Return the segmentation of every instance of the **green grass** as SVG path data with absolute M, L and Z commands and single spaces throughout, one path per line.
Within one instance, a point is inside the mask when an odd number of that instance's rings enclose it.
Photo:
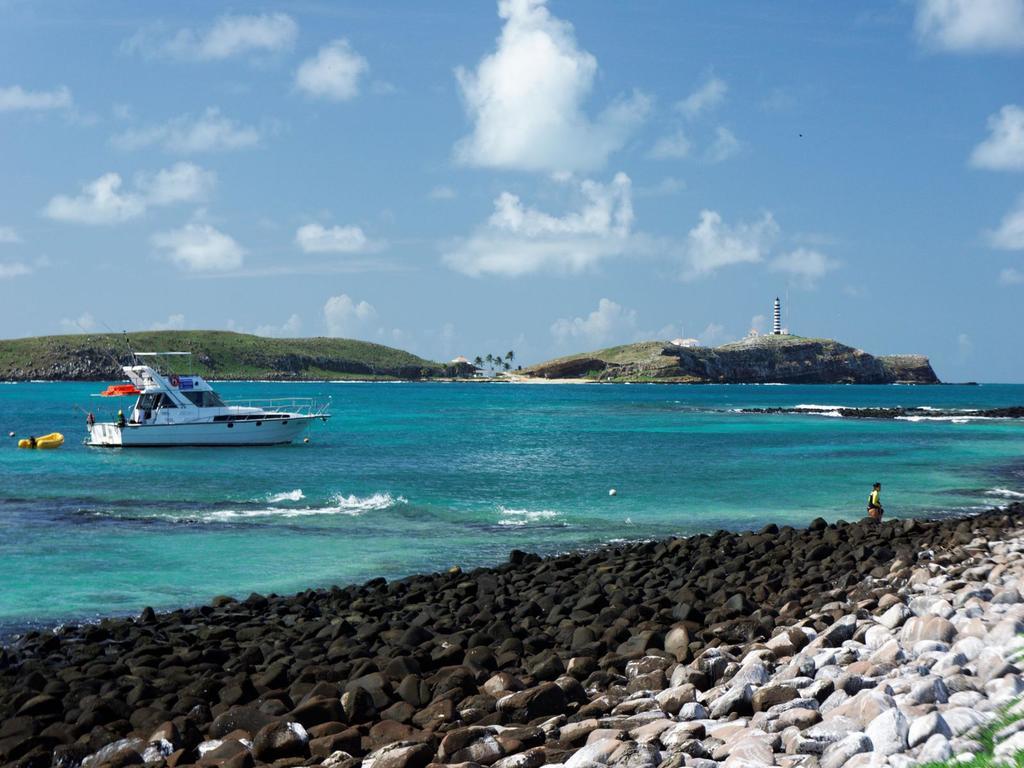
M 1007 706 L 995 721 L 982 729 L 972 737 L 983 745 L 982 751 L 978 753 L 968 762 L 959 762 L 954 759 L 947 762 L 936 762 L 921 764 L 920 768 L 991 768 L 997 765 L 994 761 L 994 736 L 999 730 L 1024 718 L 1022 714 L 1012 714 L 1008 711 L 1013 705 Z M 1024 768 L 1024 751 L 1014 756 L 1014 763 L 1017 768 Z M 1006 765 L 1000 761 L 999 766 Z
M 221 379 L 279 378 L 334 379 L 410 379 L 445 375 L 444 366 L 392 347 L 349 339 L 327 338 L 277 339 L 222 331 L 150 331 L 128 333 L 135 351 L 192 351 L 192 371 L 204 376 Z M 36 337 L 0 341 L 0 379 L 37 378 L 68 378 L 51 373 L 72 370 L 69 365 L 77 362 L 83 370 L 93 369 L 102 372 L 128 360 L 127 348 L 123 335 L 110 333 Z M 179 370 L 187 370 L 189 362 L 170 359 L 164 360 Z M 110 378 L 107 374 L 80 378 Z

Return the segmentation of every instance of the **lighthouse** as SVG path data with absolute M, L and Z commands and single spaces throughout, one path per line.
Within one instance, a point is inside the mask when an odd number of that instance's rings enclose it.
M 777 296 L 774 301 L 773 312 L 773 328 L 772 333 L 775 335 L 782 335 L 781 316 L 781 305 L 780 300 Z

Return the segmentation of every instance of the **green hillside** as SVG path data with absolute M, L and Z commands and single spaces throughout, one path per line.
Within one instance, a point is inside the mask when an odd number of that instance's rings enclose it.
M 192 351 L 192 372 L 214 379 L 414 379 L 438 377 L 457 373 L 450 368 L 398 349 L 367 342 L 336 338 L 279 339 L 222 331 L 151 331 L 128 333 L 132 346 L 137 352 Z M 123 378 L 119 366 L 130 361 L 127 346 L 123 334 L 83 334 L 0 340 L 0 380 L 107 380 Z M 172 364 L 187 372 L 189 362 L 180 359 Z

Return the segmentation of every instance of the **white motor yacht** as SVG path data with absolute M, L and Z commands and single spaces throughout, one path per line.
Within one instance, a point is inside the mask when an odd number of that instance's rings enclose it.
M 109 396 L 138 396 L 134 406 L 115 422 L 89 422 L 87 445 L 103 447 L 233 446 L 273 445 L 292 443 L 315 419 L 325 421 L 331 416 L 326 411 L 326 405 L 317 405 L 311 398 L 297 398 L 226 403 L 200 375 L 162 374 L 152 365 L 136 364 L 122 367 L 131 385 L 113 385 L 103 394 Z M 191 353 L 134 353 L 135 358 L 187 355 Z

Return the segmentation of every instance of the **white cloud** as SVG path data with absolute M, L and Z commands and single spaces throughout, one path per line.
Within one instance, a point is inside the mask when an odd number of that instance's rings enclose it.
M 0 280 L 5 279 L 12 279 L 16 277 L 28 275 L 33 271 L 31 267 L 23 262 L 0 262 Z
M 293 47 L 298 31 L 298 26 L 290 16 L 282 13 L 256 15 L 222 15 L 206 30 L 183 28 L 169 37 L 157 39 L 148 31 L 142 31 L 126 41 L 123 47 L 129 52 L 137 52 L 147 56 L 168 56 L 181 59 L 198 61 L 221 60 L 253 53 L 271 54 L 286 51 Z
M 365 301 L 356 302 L 346 294 L 329 297 L 324 306 L 323 313 L 329 336 L 352 337 L 359 333 L 375 320 L 377 314 L 375 308 Z
M 688 232 L 684 253 L 685 264 L 682 278 L 688 280 L 710 274 L 721 268 L 735 264 L 761 262 L 768 249 L 779 233 L 779 227 L 770 213 L 766 213 L 758 220 L 752 223 L 740 223 L 731 228 L 724 224 L 719 213 L 709 210 L 702 210 L 698 224 Z
M 999 282 L 1005 285 L 1013 285 L 1024 284 L 1024 272 L 1014 268 L 1005 268 L 1000 273 Z
M 366 59 L 356 52 L 345 39 L 338 39 L 321 48 L 316 55 L 304 61 L 296 72 L 295 81 L 296 86 L 310 96 L 335 101 L 347 101 L 358 95 L 360 78 L 370 69 Z
M 1024 50 L 1024 2 L 1020 0 L 917 0 L 915 30 L 919 41 L 928 48 L 953 52 L 1014 51 Z
M 830 271 L 838 268 L 838 263 L 821 252 L 806 248 L 800 248 L 774 258 L 769 265 L 771 270 L 787 273 L 793 277 L 797 283 L 807 288 L 811 288 Z
M 597 309 L 585 317 L 561 318 L 555 321 L 550 328 L 552 334 L 558 343 L 563 344 L 570 341 L 580 340 L 594 346 L 606 344 L 612 341 L 624 340 L 631 337 L 636 327 L 636 311 L 624 308 L 614 301 L 602 297 L 599 302 Z
M 455 146 L 456 160 L 468 165 L 527 170 L 582 170 L 602 167 L 610 154 L 621 147 L 646 116 L 651 106 L 648 97 L 638 94 L 616 100 L 593 120 L 582 110 L 589 95 L 598 66 L 594 56 L 578 48 L 572 25 L 551 15 L 544 0 L 498 0 L 499 16 L 505 21 L 495 52 L 481 59 L 475 72 L 459 67 L 456 74 L 468 114 L 474 123 L 474 131 Z
M 305 253 L 323 253 L 327 252 L 346 253 L 354 253 L 365 251 L 370 244 L 368 239 L 362 229 L 357 226 L 334 226 L 326 228 L 319 224 L 313 223 L 299 227 L 296 232 L 295 240 Z
M 630 178 L 620 172 L 609 185 L 587 180 L 578 183 L 578 192 L 582 201 L 579 209 L 558 217 L 524 205 L 518 196 L 505 191 L 494 201 L 494 211 L 485 226 L 444 256 L 444 262 L 457 271 L 473 276 L 488 274 L 518 276 L 542 270 L 561 272 L 580 272 L 603 258 L 619 254 L 627 248 L 633 220 Z
M 434 186 L 428 194 L 429 199 L 436 200 L 450 200 L 455 198 L 456 194 L 455 190 L 448 186 L 444 185 Z
M 990 170 L 1024 171 L 1024 108 L 1010 104 L 1004 106 L 999 112 L 987 118 L 990 135 L 973 150 L 970 161 L 973 166 Z
M 26 90 L 19 85 L 0 88 L 0 112 L 21 111 L 41 111 L 71 108 L 72 103 L 71 91 L 64 85 L 50 91 L 34 91 Z
M 689 154 L 691 147 L 691 143 L 682 130 L 678 130 L 673 133 L 662 137 L 658 139 L 650 151 L 649 156 L 655 159 L 680 159 L 684 158 Z
M 719 126 L 716 130 L 715 139 L 711 146 L 707 150 L 705 158 L 709 163 L 717 163 L 722 162 L 738 154 L 742 148 L 742 144 L 733 133 L 732 131 L 723 126 Z
M 136 194 L 119 192 L 123 181 L 118 173 L 110 172 L 89 183 L 83 185 L 81 194 L 75 197 L 57 195 L 50 200 L 44 212 L 46 216 L 55 220 L 93 225 L 112 224 L 132 219 L 145 212 L 145 200 Z
M 7 244 L 20 243 L 21 239 L 17 232 L 13 227 L 5 226 L 0 226 L 0 244 Z
M 711 75 L 698 89 L 676 104 L 676 109 L 688 119 L 693 119 L 706 112 L 711 111 L 721 104 L 725 97 L 728 90 L 727 82 L 717 77 Z
M 704 346 L 714 346 L 715 344 L 724 340 L 726 336 L 725 329 L 723 325 L 717 323 L 711 322 L 705 328 L 699 336 L 700 340 Z
M 179 229 L 162 232 L 154 234 L 151 239 L 152 244 L 179 267 L 188 271 L 203 272 L 229 271 L 241 267 L 246 251 L 231 237 L 208 224 L 192 222 Z
M 146 204 L 157 206 L 182 202 L 194 202 L 206 199 L 216 184 L 216 174 L 191 163 L 179 162 L 173 166 L 163 169 L 152 175 L 142 174 L 137 178 L 137 187 L 144 192 Z
M 44 210 L 45 215 L 53 220 L 93 225 L 111 225 L 132 219 L 143 215 L 149 206 L 159 206 L 203 200 L 217 183 L 215 174 L 190 163 L 182 162 L 153 174 L 138 174 L 133 191 L 122 191 L 122 177 L 117 172 L 109 172 L 93 181 L 82 185 L 82 191 L 78 196 L 56 195 L 51 199 Z
M 284 337 L 293 338 L 298 336 L 302 327 L 302 321 L 298 314 L 293 313 L 282 325 L 277 326 L 269 324 L 260 325 L 254 330 L 254 334 L 258 336 L 269 337 Z
M 674 195 L 680 192 L 686 188 L 686 182 L 681 179 L 673 177 L 666 177 L 655 184 L 647 186 L 634 188 L 635 194 L 639 197 L 657 197 Z
M 253 147 L 259 144 L 261 138 L 260 133 L 255 127 L 242 125 L 223 115 L 216 107 L 210 107 L 196 119 L 189 115 L 178 116 L 161 125 L 138 129 L 130 129 L 112 137 L 111 142 L 117 148 L 130 151 L 156 145 L 162 146 L 165 150 L 180 154 L 193 154 L 206 152 L 229 151 Z
M 86 333 L 97 329 L 98 325 L 93 315 L 89 312 L 85 312 L 76 319 L 63 318 L 59 321 L 62 329 L 69 333 Z
M 989 233 L 989 242 L 993 247 L 1004 250 L 1024 250 L 1024 196 L 1018 200 L 1015 209 L 1008 212 L 1002 220 L 998 229 L 993 232 Z
M 169 315 L 166 321 L 160 322 L 156 322 L 150 325 L 150 330 L 156 331 L 181 330 L 185 329 L 185 315 L 180 313 Z

